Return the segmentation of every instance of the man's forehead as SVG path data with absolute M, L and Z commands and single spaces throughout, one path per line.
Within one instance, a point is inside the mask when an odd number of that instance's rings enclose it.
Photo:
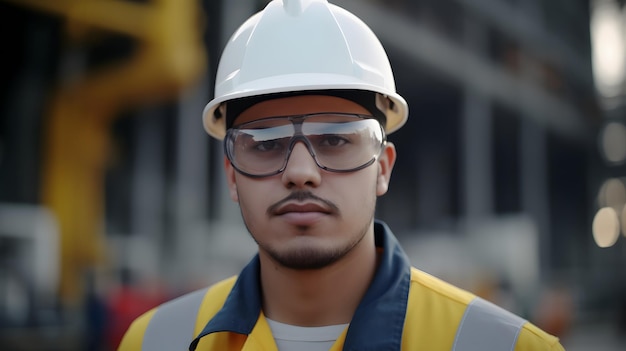
M 243 111 L 235 120 L 235 125 L 244 123 L 259 119 L 278 116 L 297 115 L 324 112 L 333 112 L 363 114 L 367 115 L 370 114 L 366 108 L 355 102 L 350 100 L 334 96 L 320 95 L 299 95 L 296 96 L 277 98 L 265 100 L 255 104 Z

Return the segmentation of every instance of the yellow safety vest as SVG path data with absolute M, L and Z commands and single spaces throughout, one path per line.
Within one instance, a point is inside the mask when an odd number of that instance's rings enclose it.
M 375 229 L 377 246 L 383 248 L 383 255 L 374 280 L 356 311 L 349 326 L 332 346 L 331 351 L 350 350 L 388 350 L 525 351 L 564 350 L 557 339 L 523 319 L 497 306 L 412 267 L 393 235 L 384 223 L 376 221 Z M 135 321 L 125 336 L 118 351 L 205 350 L 260 350 L 277 351 L 269 326 L 261 309 L 258 275 L 259 263 L 256 257 L 242 271 L 238 277 L 231 278 L 204 289 L 182 296 L 146 313 Z

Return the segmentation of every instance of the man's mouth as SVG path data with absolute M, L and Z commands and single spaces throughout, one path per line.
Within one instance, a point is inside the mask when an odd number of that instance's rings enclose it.
M 302 213 L 300 214 L 308 213 L 312 213 L 331 214 L 332 210 L 322 205 L 315 203 L 300 203 L 288 202 L 277 208 L 274 212 L 275 215 L 282 215 L 290 213 Z
M 270 206 L 267 210 L 267 214 L 270 216 L 281 216 L 287 214 L 299 214 L 303 215 L 307 213 L 314 214 L 325 215 L 338 214 L 339 210 L 337 206 L 330 201 L 326 200 L 307 191 L 292 192 L 284 198 Z
M 294 192 L 289 195 L 268 208 L 267 212 L 270 217 L 279 218 L 287 223 L 295 226 L 304 227 L 310 226 L 329 216 L 339 214 L 339 209 L 335 204 L 327 200 L 321 198 L 309 192 Z

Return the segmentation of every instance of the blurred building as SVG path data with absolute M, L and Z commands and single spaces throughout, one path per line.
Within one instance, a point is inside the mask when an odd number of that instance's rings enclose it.
M 0 0 L 0 21 L 3 50 L 0 119 L 0 346 L 31 350 L 18 341 L 44 326 L 55 326 L 47 336 L 53 350 L 83 349 L 86 301 L 105 301 L 120 285 L 134 287 L 147 296 L 176 295 L 236 273 L 256 250 L 244 227 L 237 206 L 228 198 L 222 173 L 222 146 L 203 132 L 200 113 L 212 94 L 212 85 L 219 55 L 229 36 L 241 22 L 264 6 L 267 0 L 203 1 L 153 0 L 97 1 Z M 389 193 L 379 200 L 378 217 L 388 222 L 404 244 L 415 265 L 503 304 L 566 339 L 589 324 L 617 325 L 620 306 L 625 306 L 626 278 L 620 267 L 626 264 L 626 199 L 622 128 L 626 122 L 624 78 L 614 84 L 612 96 L 599 95 L 593 66 L 592 11 L 599 1 L 531 0 L 330 0 L 360 16 L 382 40 L 395 71 L 397 89 L 409 102 L 410 116 L 406 127 L 388 137 L 399 151 Z M 41 252 L 54 263 L 27 265 L 34 252 Z M 56 236 L 57 246 L 30 238 Z M 46 268 L 54 278 L 41 281 L 42 267 Z M 614 2 L 615 11 L 623 11 L 623 1 Z

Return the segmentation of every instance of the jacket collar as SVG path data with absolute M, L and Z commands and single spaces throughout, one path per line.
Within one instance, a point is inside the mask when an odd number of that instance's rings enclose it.
M 375 221 L 374 229 L 376 246 L 384 249 L 375 277 L 358 307 L 350 324 L 344 345 L 344 350 L 400 350 L 410 283 L 410 262 L 387 225 L 381 221 Z M 201 338 L 211 333 L 226 331 L 245 335 L 250 334 L 256 323 L 261 311 L 261 300 L 259 274 L 260 264 L 257 254 L 241 272 L 222 308 L 207 324 L 203 330 L 192 343 L 192 350 Z

